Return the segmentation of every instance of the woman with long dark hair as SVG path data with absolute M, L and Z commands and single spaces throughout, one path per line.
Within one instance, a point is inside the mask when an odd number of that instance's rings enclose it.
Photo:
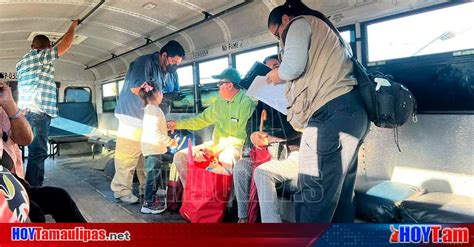
M 353 75 L 353 68 L 349 53 L 341 43 L 336 35 L 325 22 L 318 18 L 316 12 L 297 0 L 289 0 L 284 4 L 273 9 L 268 18 L 268 29 L 279 41 L 283 53 L 281 65 L 267 74 L 269 82 L 274 84 L 287 83 L 286 96 L 288 103 L 288 120 L 294 128 L 303 132 L 300 148 L 298 179 L 298 190 L 295 197 L 296 222 L 354 222 L 353 194 L 357 165 L 358 150 L 368 129 L 369 121 L 358 91 L 355 87 L 357 82 Z

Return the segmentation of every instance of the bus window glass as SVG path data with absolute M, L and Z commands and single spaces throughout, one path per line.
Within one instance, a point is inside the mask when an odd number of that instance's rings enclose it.
M 119 83 L 118 84 L 116 81 L 108 83 L 102 85 L 102 106 L 103 112 L 113 112 L 115 109 L 117 102 L 118 92 L 117 88 Z
M 276 55 L 278 53 L 278 49 L 277 46 L 273 46 L 266 48 L 252 51 L 239 54 L 235 56 L 236 65 L 236 69 L 240 72 L 241 76 L 244 77 L 252 66 L 256 61 L 263 62 L 263 60 L 267 57 L 272 55 Z
M 343 38 L 347 43 L 351 43 L 352 42 L 351 37 L 351 31 L 349 30 L 344 31 L 340 32 L 340 33 Z
M 113 96 L 117 96 L 118 95 L 117 90 L 117 86 L 116 82 L 110 82 L 112 83 L 107 83 L 102 85 L 102 97 L 104 98 Z
M 474 48 L 474 3 L 468 3 L 455 6 L 422 13 L 367 25 L 368 47 L 368 61 L 370 62 L 410 57 L 433 54 L 470 49 Z
M 225 69 L 229 67 L 229 64 L 228 57 L 223 57 L 225 58 L 221 58 L 204 62 L 200 63 L 199 62 L 199 67 L 200 83 L 201 85 L 210 83 L 217 82 L 217 80 L 212 78 L 212 75 L 216 75 L 220 73 Z
M 91 102 L 91 90 L 90 88 L 82 87 L 67 87 L 65 90 L 64 102 Z
M 123 79 L 118 81 L 118 86 L 119 94 L 120 94 L 123 88 L 124 84 L 124 80 Z
M 116 100 L 112 100 L 106 101 L 104 99 L 102 106 L 103 112 L 114 112 L 115 108 L 117 104 Z
M 193 76 L 193 66 L 191 65 L 187 66 L 186 66 L 178 68 L 177 72 L 178 74 L 178 78 L 180 87 L 185 86 L 189 86 L 193 85 L 194 81 Z
M 183 90 L 182 92 L 185 96 L 182 100 L 178 101 L 173 101 L 171 107 L 171 112 L 174 113 L 189 113 L 194 112 L 194 95 L 192 90 Z

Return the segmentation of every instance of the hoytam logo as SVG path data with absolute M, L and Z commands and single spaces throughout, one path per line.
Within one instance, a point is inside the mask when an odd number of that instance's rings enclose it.
M 466 227 L 460 227 L 456 228 L 450 227 L 444 227 L 440 225 L 398 225 L 398 229 L 395 225 L 390 225 L 391 235 L 390 239 L 390 243 L 432 243 L 436 244 L 459 243 L 469 243 L 469 229 Z

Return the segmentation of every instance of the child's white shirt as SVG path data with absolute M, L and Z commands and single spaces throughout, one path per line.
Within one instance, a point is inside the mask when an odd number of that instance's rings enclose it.
M 163 154 L 167 152 L 167 146 L 171 139 L 168 135 L 165 116 L 163 112 L 158 105 L 153 105 L 149 104 L 144 108 L 143 129 L 141 139 L 141 149 L 144 156 L 152 155 Z

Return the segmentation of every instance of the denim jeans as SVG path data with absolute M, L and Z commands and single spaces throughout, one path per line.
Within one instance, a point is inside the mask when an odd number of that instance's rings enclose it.
M 298 189 L 295 195 L 295 214 L 297 222 L 306 223 L 325 223 L 336 222 L 353 223 L 355 212 L 353 202 L 354 185 L 356 177 L 358 150 L 366 135 L 370 124 L 358 91 L 354 90 L 332 100 L 319 109 L 312 117 L 304 130 L 300 150 L 298 178 Z
M 51 117 L 49 115 L 42 113 L 27 112 L 26 118 L 31 126 L 34 136 L 33 142 L 28 146 L 28 159 L 26 171 L 25 178 L 32 186 L 42 186 L 44 178 L 44 162 L 48 155 L 48 141 L 49 129 L 51 121 Z
M 162 165 L 164 164 L 163 159 L 163 155 L 150 155 L 145 157 L 145 168 L 147 176 L 146 177 L 145 191 L 144 196 L 144 200 L 148 203 L 152 203 L 155 195 L 158 189 L 166 190 L 166 173 L 162 173 Z

